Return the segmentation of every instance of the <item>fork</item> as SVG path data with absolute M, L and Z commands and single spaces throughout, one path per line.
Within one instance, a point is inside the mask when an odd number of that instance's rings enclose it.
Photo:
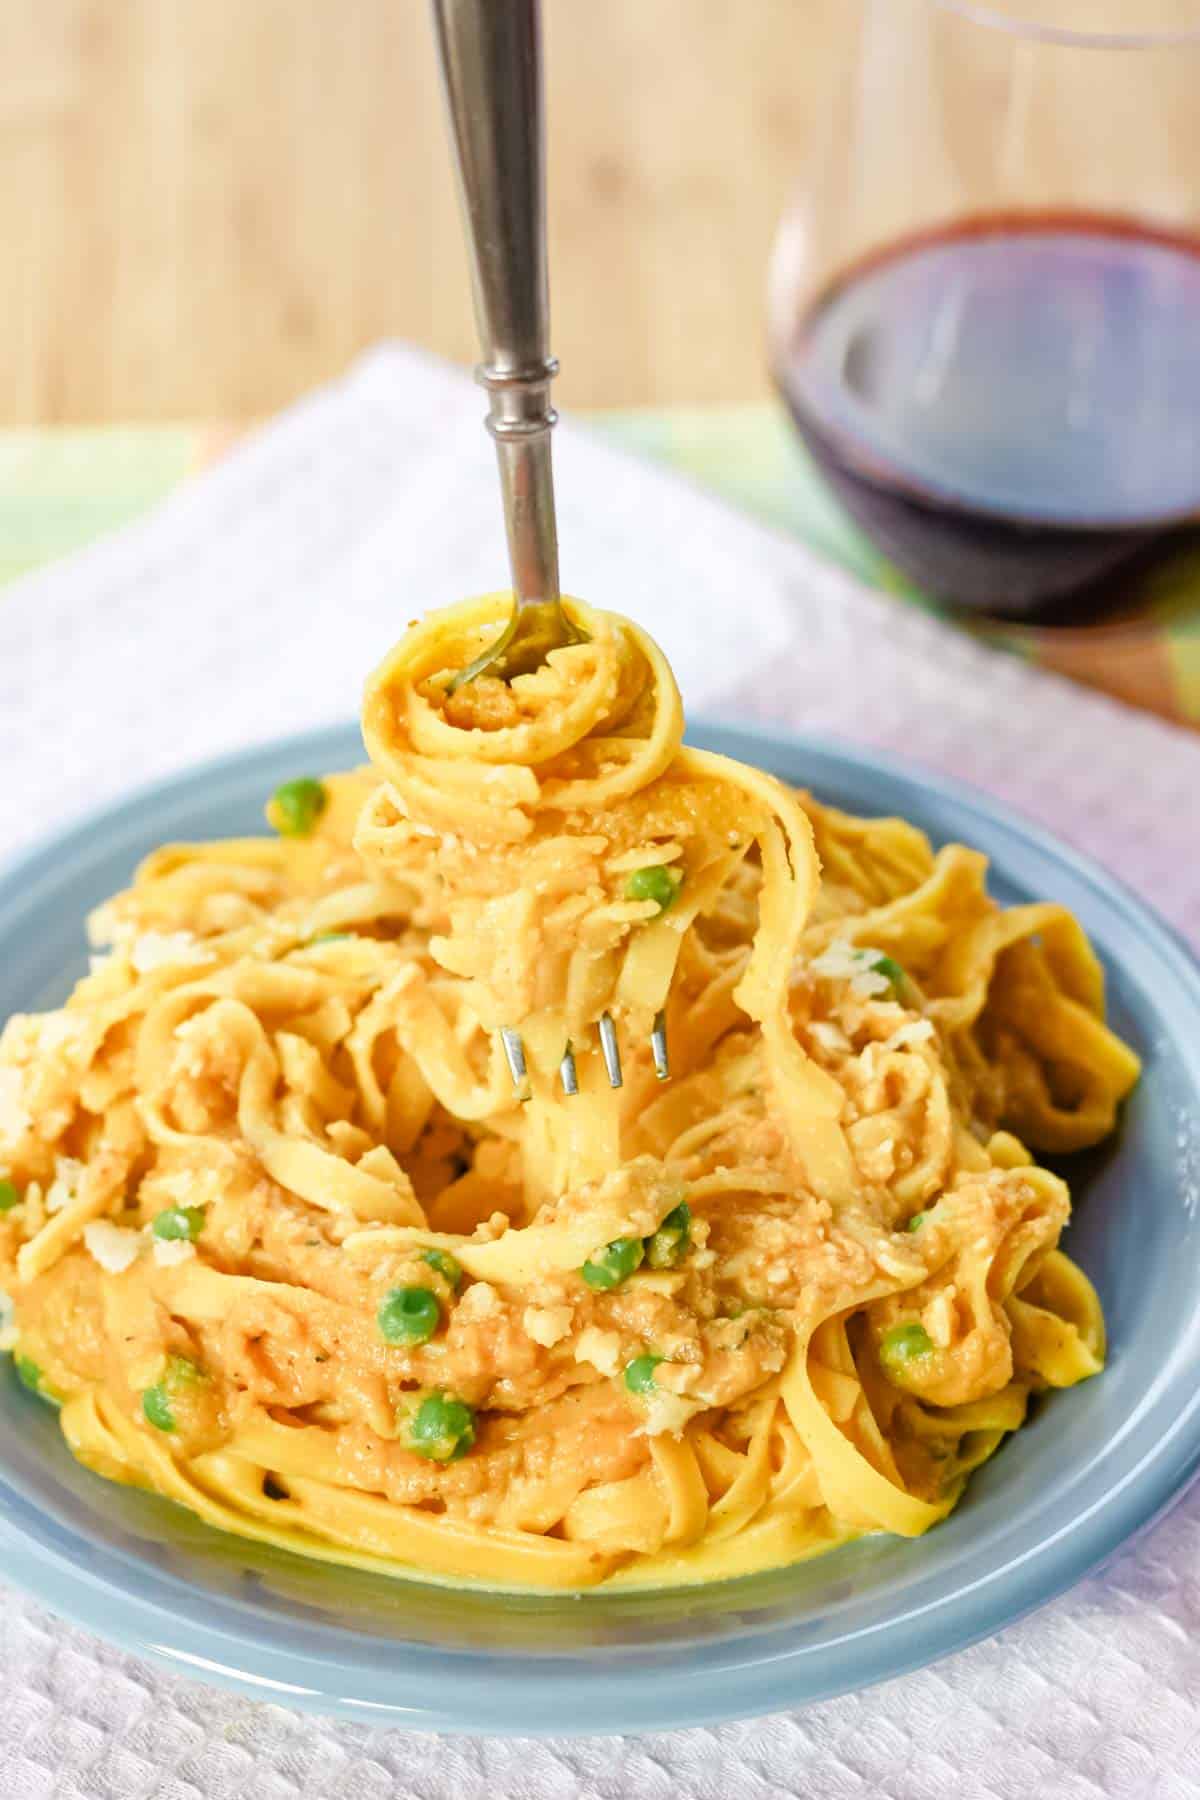
M 610 1086 L 616 1090 L 624 1084 L 616 1026 L 610 1013 L 604 1012 L 598 1022 L 600 1048 Z M 518 1030 L 504 1026 L 499 1033 L 508 1068 L 515 1087 L 521 1089 L 527 1084 L 528 1074 L 523 1041 Z M 669 1079 L 670 1073 L 665 1014 L 661 1009 L 655 1018 L 650 1040 L 656 1077 L 660 1082 Z M 559 1064 L 559 1076 L 564 1093 L 572 1097 L 578 1093 L 578 1072 L 573 1049 L 569 1044 Z
M 557 416 L 550 403 L 550 385 L 559 365 L 549 352 L 549 293 L 546 255 L 541 0 L 433 0 L 434 25 L 469 248 L 476 319 L 483 356 L 475 374 L 490 396 L 486 423 L 496 447 L 514 597 L 513 613 L 501 636 L 451 679 L 449 693 L 486 672 L 506 680 L 540 667 L 551 650 L 586 640 L 586 633 L 569 618 L 561 602 L 550 438 Z M 598 1025 L 601 1054 L 611 1087 L 622 1086 L 620 1049 L 614 1020 L 606 1011 Z M 499 1034 L 514 1086 L 525 1087 L 528 1077 L 524 1045 L 517 1029 L 503 1028 Z M 660 1011 L 650 1036 L 654 1067 L 660 1081 L 670 1076 L 665 1021 Z M 578 1093 L 578 1069 L 569 1044 L 558 1071 L 565 1094 Z
M 559 365 L 549 353 L 540 0 L 434 0 L 434 20 L 469 248 L 477 326 L 484 358 L 475 374 L 490 396 L 487 424 L 496 446 L 515 602 L 512 616 L 501 637 L 454 677 L 450 692 L 486 671 L 506 679 L 538 668 L 550 650 L 587 639 L 561 606 L 550 437 L 557 416 L 550 404 L 550 385 Z

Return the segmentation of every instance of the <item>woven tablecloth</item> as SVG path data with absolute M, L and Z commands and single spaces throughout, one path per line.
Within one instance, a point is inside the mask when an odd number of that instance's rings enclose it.
M 233 426 L 187 424 L 178 426 L 0 431 L 0 583 L 77 548 L 145 511 L 187 476 L 212 464 L 238 440 Z M 938 610 L 871 544 L 833 500 L 779 405 L 606 412 L 592 415 L 591 425 L 611 441 L 636 450 L 715 490 L 750 515 L 800 539 L 865 582 L 932 613 Z M 1118 602 L 1102 624 L 1082 628 L 976 627 L 984 639 L 1023 658 L 1180 722 L 1200 727 L 1200 526 L 1143 568 L 1127 571 L 1113 583 Z
M 1192 1497 L 1135 1548 L 1037 1616 L 937 1667 L 860 1694 L 764 1721 L 617 1741 L 454 1739 L 339 1724 L 236 1698 L 151 1667 L 53 1619 L 14 1588 L 0 1588 L 0 1797 L 135 1800 L 444 1800 L 760 1800 L 783 1795 L 815 1800 L 1189 1800 L 1200 1793 L 1200 1497 Z M 480 395 L 458 373 L 406 352 L 384 351 L 234 450 L 140 523 L 9 587 L 0 603 L 0 852 L 196 757 L 353 713 L 363 674 L 416 611 L 497 585 L 505 565 L 490 450 L 479 425 Z M 568 421 L 557 446 L 564 573 L 568 588 L 635 614 L 665 645 L 691 707 L 773 719 L 889 748 L 979 783 L 1114 867 L 1196 940 L 1200 937 L 1200 858 L 1196 857 L 1200 738 L 987 648 L 920 609 L 870 591 L 808 549 Z

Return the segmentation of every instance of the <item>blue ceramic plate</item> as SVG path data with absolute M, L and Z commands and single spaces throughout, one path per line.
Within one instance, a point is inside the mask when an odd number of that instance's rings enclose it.
M 69 1457 L 51 1412 L 0 1370 L 0 1567 L 50 1607 L 175 1669 L 319 1712 L 429 1729 L 558 1734 L 655 1729 L 779 1711 L 906 1672 L 993 1632 L 1067 1587 L 1165 1509 L 1200 1464 L 1200 975 L 1190 955 L 1140 903 L 1097 870 L 969 790 L 823 743 L 698 726 L 695 742 L 763 766 L 856 813 L 902 813 L 940 841 L 959 838 L 989 853 L 1001 902 L 1050 896 L 1078 914 L 1108 966 L 1112 1019 L 1146 1061 L 1117 1142 L 1071 1165 L 1078 1206 L 1069 1246 L 1100 1288 L 1111 1332 L 1111 1364 L 1099 1378 L 1051 1400 L 980 1474 L 952 1518 L 918 1543 L 874 1537 L 794 1569 L 698 1589 L 578 1598 L 487 1596 L 331 1568 L 216 1533 L 167 1502 L 101 1481 Z M 0 881 L 0 1015 L 60 1002 L 84 966 L 83 915 L 127 881 L 138 859 L 162 840 L 256 832 L 264 798 L 282 778 L 360 762 L 358 734 L 347 729 L 312 734 L 224 760 L 146 791 L 41 848 Z

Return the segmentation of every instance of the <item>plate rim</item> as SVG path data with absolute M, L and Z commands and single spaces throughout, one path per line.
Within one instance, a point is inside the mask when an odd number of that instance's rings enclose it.
M 649 1682 L 644 1654 L 627 1653 L 616 1663 L 516 1651 L 446 1650 L 393 1638 L 372 1671 L 365 1657 L 319 1656 L 262 1642 L 251 1619 L 219 1628 L 170 1609 L 87 1567 L 87 1538 L 75 1535 L 85 1559 L 82 1567 L 39 1531 L 32 1504 L 8 1484 L 0 1456 L 0 1541 L 5 1577 L 50 1609 L 130 1651 L 184 1674 L 307 1711 L 412 1729 L 536 1736 L 652 1731 L 718 1723 L 811 1704 L 922 1668 L 994 1634 L 1064 1592 L 1156 1524 L 1200 1475 L 1200 1397 L 1199 1391 L 1119 1485 L 1074 1521 L 978 1576 L 914 1607 L 855 1627 L 832 1645 L 792 1645 L 756 1654 L 752 1635 L 708 1646 L 719 1655 L 704 1659 L 702 1637 L 671 1672 Z M 1168 959 L 1200 1008 L 1200 960 L 1184 936 L 1115 874 L 992 795 L 957 777 L 861 745 L 716 714 L 692 719 L 688 736 L 727 753 L 811 764 L 818 792 L 822 769 L 843 768 L 899 786 L 979 822 L 1013 849 L 1025 847 L 1067 871 Z M 0 865 L 0 939 L 14 888 L 52 874 L 55 861 L 84 851 L 119 825 L 146 829 L 156 808 L 263 761 L 336 762 L 357 731 L 348 721 L 248 744 L 136 786 L 96 810 L 76 814 Z M 212 1612 L 216 1598 L 193 1586 L 199 1607 Z M 348 1681 L 365 1679 L 368 1691 L 346 1692 Z M 448 1677 L 455 1683 L 453 1711 L 445 1702 Z

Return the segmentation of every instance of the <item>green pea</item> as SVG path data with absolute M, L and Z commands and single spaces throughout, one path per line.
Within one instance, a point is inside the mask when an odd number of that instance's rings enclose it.
M 900 1371 L 913 1361 L 931 1355 L 934 1345 L 926 1329 L 919 1323 L 911 1322 L 894 1326 L 884 1334 L 879 1347 L 879 1358 L 884 1367 L 891 1371 Z
M 904 983 L 906 976 L 903 967 L 891 957 L 885 954 L 874 958 L 869 965 L 872 971 L 882 975 L 897 989 Z
M 302 837 L 310 834 L 328 803 L 328 793 L 322 782 L 310 777 L 300 777 L 284 783 L 275 790 L 272 801 L 276 825 L 281 835 Z
M 0 1183 L 0 1213 L 6 1213 L 20 1203 L 22 1196 L 16 1184 L 10 1179 L 2 1179 Z
M 457 1291 L 462 1279 L 463 1272 L 460 1263 L 450 1252 L 437 1247 L 432 1247 L 422 1252 L 422 1260 L 445 1279 L 453 1291 Z
M 617 1287 L 641 1265 L 644 1254 L 644 1246 L 641 1240 L 634 1238 L 617 1238 L 598 1251 L 584 1263 L 580 1272 L 587 1285 L 595 1290 L 607 1290 Z
M 676 1266 L 686 1254 L 690 1246 L 691 1211 L 686 1201 L 680 1203 L 665 1216 L 658 1228 L 646 1241 L 646 1261 L 652 1269 L 664 1269 Z
M 40 1367 L 32 1358 L 18 1352 L 13 1356 L 14 1370 L 18 1379 L 25 1388 L 41 1400 L 55 1407 L 61 1407 L 63 1396 L 50 1385 Z
M 142 1413 L 147 1422 L 158 1430 L 166 1433 L 175 1432 L 176 1426 L 165 1384 L 160 1382 L 145 1390 L 142 1395 L 141 1402 Z
M 204 1207 L 176 1207 L 163 1210 L 156 1215 L 151 1226 L 152 1236 L 163 1241 L 194 1241 L 203 1229 L 206 1215 Z
M 929 1217 L 928 1211 L 920 1211 L 910 1218 L 905 1229 L 910 1233 L 917 1232 Z
M 149 1424 L 164 1432 L 172 1432 L 177 1428 L 172 1401 L 205 1379 L 203 1370 L 189 1358 L 173 1355 L 167 1358 L 166 1368 L 160 1381 L 142 1392 L 141 1412 Z
M 654 1371 L 664 1358 L 652 1353 L 644 1353 L 631 1361 L 624 1369 L 624 1384 L 631 1393 L 642 1395 L 652 1392 L 656 1386 Z
M 675 900 L 683 881 L 683 876 L 664 865 L 653 865 L 633 871 L 627 879 L 625 890 L 626 898 L 633 901 L 651 901 L 657 905 L 660 912 L 665 912 Z
M 427 1459 L 443 1462 L 455 1460 L 467 1453 L 475 1441 L 474 1413 L 465 1402 L 442 1392 L 433 1392 L 423 1399 L 412 1417 L 409 1427 L 408 1446 L 413 1453 Z
M 405 1286 L 391 1289 L 384 1297 L 377 1311 L 377 1321 L 380 1334 L 390 1344 L 417 1345 L 428 1340 L 437 1329 L 441 1318 L 441 1308 L 436 1294 L 430 1289 L 418 1286 Z
M 30 1392 L 40 1396 L 41 1390 L 42 1373 L 39 1366 L 33 1359 L 23 1354 L 17 1354 L 14 1358 L 14 1369 L 19 1381 Z

